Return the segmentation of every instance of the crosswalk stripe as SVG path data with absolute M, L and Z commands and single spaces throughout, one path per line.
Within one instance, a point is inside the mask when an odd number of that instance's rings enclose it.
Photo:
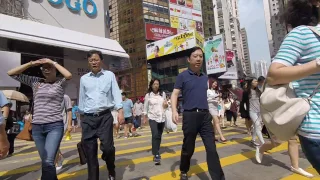
M 28 153 L 18 153 L 21 152 L 27 149 L 35 147 L 35 145 L 33 141 L 33 145 L 25 147 L 19 149 L 18 152 L 13 155 L 16 156 L 22 156 L 32 154 L 37 154 L 38 152 L 36 151 Z M 79 140 L 75 140 L 67 141 L 62 140 L 61 145 L 61 146 L 67 144 L 72 143 L 76 143 L 80 142 L 80 137 Z M 147 137 L 151 137 L 153 135 L 144 135 L 142 136 L 134 137 L 134 139 L 138 139 Z M 174 132 L 170 132 L 170 134 L 164 134 L 165 136 L 175 134 L 183 132 L 180 130 L 181 131 Z M 124 139 L 125 138 L 121 139 L 115 139 L 114 142 L 126 141 L 128 139 Z M 232 129 L 226 129 L 229 130 L 234 130 Z M 74 147 L 76 146 L 76 145 L 71 146 Z M 70 147 L 72 147 L 70 146 L 68 146 Z
M 152 162 L 153 160 L 153 156 L 149 156 L 147 157 L 139 158 L 126 161 L 118 162 L 116 163 L 116 167 L 124 166 L 141 164 L 142 163 Z M 76 172 L 65 173 L 58 175 L 58 179 L 60 180 L 64 180 L 74 178 L 83 175 L 87 174 L 87 169 L 82 169 L 84 170 L 74 171 Z M 217 148 L 221 148 L 238 144 L 246 142 L 252 139 L 250 138 L 252 137 L 245 137 L 247 138 L 240 139 L 236 141 L 230 141 L 224 144 L 216 144 Z M 164 159 L 172 158 L 174 157 L 178 157 L 181 155 L 181 151 L 176 151 L 173 153 L 165 153 L 161 154 L 161 158 Z M 195 149 L 194 153 L 205 151 L 205 146 L 201 146 L 196 148 Z M 106 168 L 105 165 L 99 167 L 101 170 Z
M 143 140 L 145 141 L 140 141 L 128 142 L 120 144 L 115 144 L 115 147 L 118 147 L 130 145 L 143 143 L 150 142 L 147 140 Z M 32 151 L 34 152 L 24 153 L 23 153 L 15 155 L 16 156 L 23 156 L 35 154 L 38 154 L 38 151 Z M 60 150 L 73 149 L 77 146 L 75 145 L 71 145 L 73 146 L 64 146 L 60 147 Z M 167 140 L 168 139 L 180 138 L 184 136 L 182 135 L 175 135 L 177 136 L 172 136 L 164 137 L 163 139 Z M 22 160 L 18 161 L 18 162 L 22 162 L 20 161 Z M 97 143 L 100 144 L 100 143 L 101 142 Z M 40 159 L 40 157 L 37 158 Z
M 221 165 L 223 167 L 227 166 L 241 162 L 251 159 L 255 157 L 255 151 L 248 151 L 250 152 L 245 152 L 238 154 L 233 155 L 226 157 L 220 159 Z M 172 172 L 168 172 L 151 177 L 150 176 L 150 180 L 159 180 L 168 179 L 172 180 L 176 179 L 180 179 L 179 173 L 180 175 L 180 170 L 176 170 Z M 201 163 L 190 167 L 190 171 L 188 173 L 189 176 L 193 176 L 197 174 L 206 172 L 208 171 L 208 167 L 206 161 L 205 163 Z M 286 150 L 287 148 L 287 143 L 283 143 L 283 144 L 274 149 L 270 151 L 270 153 L 274 153 Z M 175 177 L 171 177 L 175 174 L 177 175 Z
M 13 171 L 4 171 L 0 172 L 0 176 L 4 176 L 5 175 L 7 176 L 17 174 L 25 173 L 35 171 L 40 169 L 42 167 L 38 165 L 34 165 L 32 166 L 25 167 L 21 168 L 18 168 Z M 151 146 L 144 146 L 146 147 L 135 148 L 127 150 L 117 151 L 116 150 L 116 155 L 120 155 L 138 152 L 151 149 Z M 179 142 L 165 143 L 160 146 L 162 147 L 166 147 L 170 146 L 181 145 L 182 143 L 182 141 Z M 64 165 L 74 164 L 75 163 L 79 163 L 79 158 L 75 158 L 75 159 L 65 161 Z M 225 133 L 225 136 L 235 135 L 238 134 L 242 134 L 238 132 L 231 132 L 229 133 Z M 229 145 L 227 144 L 233 145 L 233 143 L 231 142 L 229 142 L 225 144 L 217 144 L 217 147 L 225 147 L 222 145 Z M 39 157 L 35 157 L 33 158 L 27 158 L 26 157 L 27 161 L 38 160 L 41 158 Z M 23 160 L 24 159 L 19 159 L 18 162 L 22 162 Z M 201 140 L 199 139 L 201 138 L 197 138 L 197 141 Z M 10 164 L 11 160 L 7 163 Z M 102 153 L 99 153 L 99 155 L 102 155 Z M 203 148 L 202 152 L 204 150 Z
M 76 143 L 80 142 L 80 137 L 78 140 L 74 140 L 66 141 L 62 140 L 61 145 L 69 144 L 72 143 Z M 34 141 L 33 143 L 34 144 L 20 149 L 19 148 L 19 152 L 13 156 L 22 156 L 18 153 L 29 148 L 35 147 Z M 142 136 L 134 137 L 134 139 L 138 139 L 147 137 L 151 137 L 153 135 L 144 135 Z M 121 138 L 123 139 L 114 139 L 114 142 L 126 141 L 128 139 Z M 169 134 L 175 134 L 183 132 L 181 130 L 176 132 L 172 132 Z
M 316 180 L 320 180 L 320 177 L 308 178 L 304 176 L 294 173 L 290 175 L 281 179 L 282 180 L 311 180 L 309 179 Z M 314 175 L 317 175 L 318 174 L 316 170 L 311 166 L 306 169 L 305 170 L 310 173 Z
M 25 145 L 31 145 L 35 143 L 32 140 L 31 142 L 29 141 L 17 140 L 15 143 L 16 146 Z M 149 133 L 151 132 L 150 128 L 145 128 L 142 130 L 137 131 L 137 132 L 142 134 Z M 76 139 L 78 138 L 80 139 L 82 135 L 81 133 L 75 133 L 77 134 L 71 133 L 72 139 Z M 178 127 L 181 127 L 181 125 L 179 126 L 178 124 Z M 61 141 L 64 142 L 64 140 Z

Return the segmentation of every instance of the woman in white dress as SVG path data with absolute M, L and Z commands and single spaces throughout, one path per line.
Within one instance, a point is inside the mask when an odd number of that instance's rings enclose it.
M 220 137 L 220 141 L 225 142 L 227 141 L 223 135 L 221 130 L 220 123 L 218 116 L 219 115 L 218 108 L 218 102 L 220 95 L 218 91 L 217 92 L 218 84 L 218 83 L 215 79 L 212 83 L 211 88 L 207 90 L 207 97 L 208 101 L 209 111 L 213 118 L 214 128 L 215 126 L 216 131 L 219 135 Z

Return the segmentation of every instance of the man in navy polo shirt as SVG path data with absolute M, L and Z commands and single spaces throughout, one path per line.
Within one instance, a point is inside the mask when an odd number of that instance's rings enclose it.
M 208 87 L 208 78 L 205 74 L 201 73 L 201 70 L 203 62 L 203 51 L 198 46 L 188 50 L 188 54 L 189 69 L 179 74 L 177 78 L 171 98 L 173 117 L 173 122 L 177 123 L 179 116 L 177 110 L 177 98 L 181 90 L 184 101 L 183 102 L 183 128 L 184 137 L 181 155 L 180 167 L 181 175 L 181 180 L 187 180 L 188 178 L 187 173 L 190 167 L 190 160 L 194 152 L 195 146 L 195 142 L 198 132 L 201 136 L 206 149 L 207 157 L 207 162 L 210 175 L 213 180 L 225 180 L 224 172 L 222 170 L 218 154 L 216 148 L 212 123 L 212 117 L 208 110 L 207 94 L 206 94 Z

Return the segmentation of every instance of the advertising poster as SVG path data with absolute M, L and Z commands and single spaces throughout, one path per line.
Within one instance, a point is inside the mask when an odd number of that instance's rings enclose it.
M 230 79 L 234 80 L 238 79 L 237 67 L 236 60 L 235 52 L 230 50 L 227 50 L 226 53 L 227 70 L 228 71 L 223 74 L 223 75 L 218 78 L 221 79 Z
M 190 20 L 188 20 L 188 29 L 191 30 L 196 30 L 196 21 Z
M 225 53 L 223 37 L 222 35 L 216 35 L 218 36 L 214 36 L 211 40 L 206 41 L 204 44 L 205 54 L 205 58 L 207 74 L 212 74 L 224 72 L 227 70 L 225 57 Z
M 183 51 L 184 50 L 189 49 L 198 45 L 197 42 L 197 38 L 201 45 L 201 39 L 203 39 L 202 35 L 195 31 L 188 31 L 183 33 L 182 33 L 151 43 L 146 45 L 147 60 L 153 59 L 159 57 L 177 52 Z
M 177 4 L 177 0 L 170 0 L 170 3 L 175 4 Z
M 177 34 L 177 29 L 164 26 L 151 24 L 147 23 L 146 24 L 146 39 L 149 40 L 153 40 L 155 41 L 163 39 L 167 37 L 172 36 Z
M 184 0 L 177 0 L 178 4 L 178 5 L 185 6 L 186 5 L 186 1 Z
M 193 0 L 193 9 L 200 11 L 201 11 L 201 0 Z
M 199 33 L 203 34 L 202 19 L 201 4 L 201 0 L 178 0 L 176 1 L 170 1 L 169 6 L 171 25 L 171 27 L 176 28 L 183 31 L 197 30 Z M 171 17 L 176 17 L 180 19 L 175 19 Z M 177 27 L 177 24 L 179 24 L 179 27 Z M 200 22 L 198 24 L 196 22 Z
M 189 30 L 188 26 L 189 28 L 188 21 L 187 19 L 179 18 L 179 29 L 182 30 L 187 31 Z
M 174 28 L 179 29 L 179 18 L 174 16 L 170 16 L 171 27 Z
M 203 32 L 203 26 L 202 22 L 196 21 L 196 30 L 199 32 Z
M 193 8 L 193 0 L 186 0 L 186 6 L 190 8 Z

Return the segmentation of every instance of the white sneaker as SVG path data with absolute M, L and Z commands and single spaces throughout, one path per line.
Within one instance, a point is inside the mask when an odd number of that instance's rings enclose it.
M 264 155 L 260 153 L 260 147 L 256 147 L 256 152 L 255 156 L 256 160 L 259 164 L 261 164 L 263 156 Z
M 311 178 L 315 176 L 311 174 L 300 168 L 298 169 L 296 169 L 291 166 L 291 171 L 295 173 L 299 174 L 306 177 Z
M 61 170 L 63 166 L 63 164 L 64 158 L 61 156 L 57 163 L 56 170 L 57 171 Z

